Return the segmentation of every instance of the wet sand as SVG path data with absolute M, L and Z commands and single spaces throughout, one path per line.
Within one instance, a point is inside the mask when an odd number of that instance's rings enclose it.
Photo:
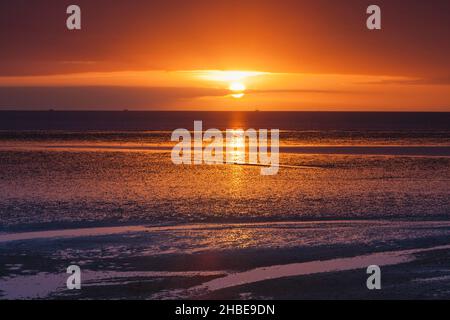
M 207 224 L 152 226 L 124 226 L 113 228 L 92 228 L 0 234 L 0 294 L 2 299 L 89 299 L 93 298 L 104 299 L 300 299 L 417 299 L 450 298 L 450 221 L 404 221 L 323 221 L 272 223 Z M 366 289 L 366 267 L 372 264 L 380 265 L 382 272 L 382 290 L 371 290 Z M 64 272 L 70 264 L 80 265 L 82 272 L 82 290 L 68 290 L 65 286 L 68 275 Z
M 369 145 L 353 146 L 339 145 L 307 146 L 283 145 L 279 147 L 279 152 L 283 153 L 306 154 L 311 154 L 316 155 L 320 154 L 331 155 L 369 155 L 392 156 L 416 156 L 439 157 L 450 157 L 450 147 L 439 145 L 410 145 L 406 146 L 398 145 Z M 134 151 L 139 152 L 169 152 L 173 149 L 173 144 L 163 145 L 153 145 L 153 146 L 138 144 L 125 144 L 121 145 L 113 144 L 80 144 L 76 145 L 72 144 L 59 145 L 55 144 L 39 145 L 7 145 L 3 144 L 0 150 L 7 151 L 19 150 L 50 151 L 89 151 L 93 152 L 95 151 L 130 152 Z

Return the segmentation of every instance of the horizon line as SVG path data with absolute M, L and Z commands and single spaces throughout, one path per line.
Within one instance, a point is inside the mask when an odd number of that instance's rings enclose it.
M 0 109 L 0 112 L 46 112 L 50 113 L 55 112 L 113 112 L 122 113 L 155 112 L 234 112 L 257 113 L 284 112 L 289 113 L 299 112 L 306 113 L 450 113 L 450 109 L 447 111 L 438 111 L 434 110 L 426 111 L 422 110 L 418 111 L 410 110 L 378 110 L 380 111 L 372 110 L 304 110 L 234 110 L 197 110 L 193 109 L 183 110 L 161 110 L 157 109 L 153 110 L 135 110 L 125 109 L 121 110 L 111 109 L 94 109 L 90 110 L 80 109 L 68 109 L 64 110 L 60 109 L 39 109 L 35 110 L 27 109 L 20 109 L 16 110 L 10 109 Z

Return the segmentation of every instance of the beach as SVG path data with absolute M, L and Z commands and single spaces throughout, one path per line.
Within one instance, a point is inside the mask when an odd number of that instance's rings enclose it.
M 449 298 L 449 232 L 450 135 L 444 124 L 434 130 L 430 128 L 430 119 L 443 122 L 442 115 L 405 115 L 394 122 L 392 114 L 376 115 L 372 125 L 365 114 L 367 130 L 360 129 L 360 123 L 346 120 L 357 116 L 351 114 L 336 124 L 330 114 L 273 114 L 257 113 L 207 115 L 220 128 L 261 128 L 268 118 L 277 118 L 280 131 L 280 161 L 277 175 L 261 176 L 259 166 L 243 164 L 191 165 L 175 165 L 171 160 L 170 126 L 185 124 L 188 129 L 192 119 L 200 114 L 147 114 L 150 130 L 140 131 L 140 118 L 130 113 L 127 131 L 116 127 L 120 113 L 103 114 L 105 131 L 95 131 L 71 126 L 71 121 L 78 125 L 79 113 L 57 114 L 48 117 L 60 117 L 61 121 L 48 124 L 23 121 L 16 131 L 2 131 L 0 136 L 0 295 L 2 299 L 332 299 L 414 299 Z M 82 290 L 70 290 L 66 287 L 67 269 L 70 265 L 80 266 Z M 368 290 L 366 285 L 368 265 L 378 265 L 381 269 L 381 290 Z M 312 119 L 316 130 L 303 130 Z M 291 121 L 294 116 L 298 118 L 297 130 Z M 55 128 L 63 123 L 68 129 Z
M 424 299 L 449 298 L 450 222 L 440 221 L 416 222 L 368 221 L 321 221 L 277 223 L 216 224 L 165 226 L 137 226 L 79 229 L 25 233 L 4 233 L 0 235 L 1 260 L 0 285 L 4 299 L 224 299 L 400 299 Z M 82 273 L 82 290 L 68 290 L 64 284 L 68 276 L 64 270 L 73 263 L 80 266 Z M 382 269 L 382 290 L 369 291 L 366 287 L 366 267 L 375 264 Z

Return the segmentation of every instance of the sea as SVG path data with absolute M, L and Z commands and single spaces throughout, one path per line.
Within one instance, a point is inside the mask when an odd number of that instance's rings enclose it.
M 262 221 L 292 221 L 338 219 L 434 219 L 449 218 L 450 211 L 450 113 L 299 112 L 136 112 L 2 111 L 0 117 L 0 230 L 7 230 L 135 223 L 235 222 Z M 258 167 L 241 165 L 176 165 L 170 160 L 171 134 L 178 127 L 193 131 L 194 121 L 203 121 L 203 129 L 280 129 L 280 169 L 275 176 L 262 176 Z
M 288 112 L 136 112 L 2 111 L 0 115 L 0 299 L 287 299 L 449 299 L 450 293 L 450 113 Z M 261 167 L 243 162 L 221 164 L 177 165 L 172 162 L 171 151 L 175 143 L 170 137 L 175 129 L 185 129 L 193 135 L 194 121 L 202 121 L 203 130 L 279 129 L 279 169 L 276 175 L 261 175 Z M 382 290 L 368 290 L 366 286 L 368 265 L 381 267 Z M 68 266 L 77 266 L 81 273 L 81 290 L 67 288 Z

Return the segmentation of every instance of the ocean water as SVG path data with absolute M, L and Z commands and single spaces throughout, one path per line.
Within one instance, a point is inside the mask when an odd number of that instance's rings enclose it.
M 0 112 L 0 230 L 32 229 L 143 223 L 157 224 L 326 220 L 371 219 L 406 219 L 410 220 L 447 219 L 450 215 L 450 113 L 358 113 L 248 112 Z M 172 130 L 179 128 L 193 129 L 193 120 L 203 120 L 203 128 L 234 129 L 280 129 L 280 170 L 276 176 L 261 176 L 259 167 L 242 165 L 173 165 L 170 156 Z
M 0 112 L 0 299 L 99 299 L 222 299 L 399 298 L 448 299 L 449 274 L 450 196 L 450 113 L 359 113 L 207 112 Z M 173 165 L 170 155 L 172 130 L 179 128 L 193 129 L 194 120 L 203 120 L 203 129 L 280 129 L 280 166 L 277 176 L 260 175 L 260 166 L 241 164 L 204 165 Z M 374 264 L 383 267 L 383 290 L 365 290 L 366 266 Z M 68 290 L 66 268 L 74 263 L 82 268 L 83 290 Z M 248 155 L 245 151 L 234 155 L 245 160 Z

